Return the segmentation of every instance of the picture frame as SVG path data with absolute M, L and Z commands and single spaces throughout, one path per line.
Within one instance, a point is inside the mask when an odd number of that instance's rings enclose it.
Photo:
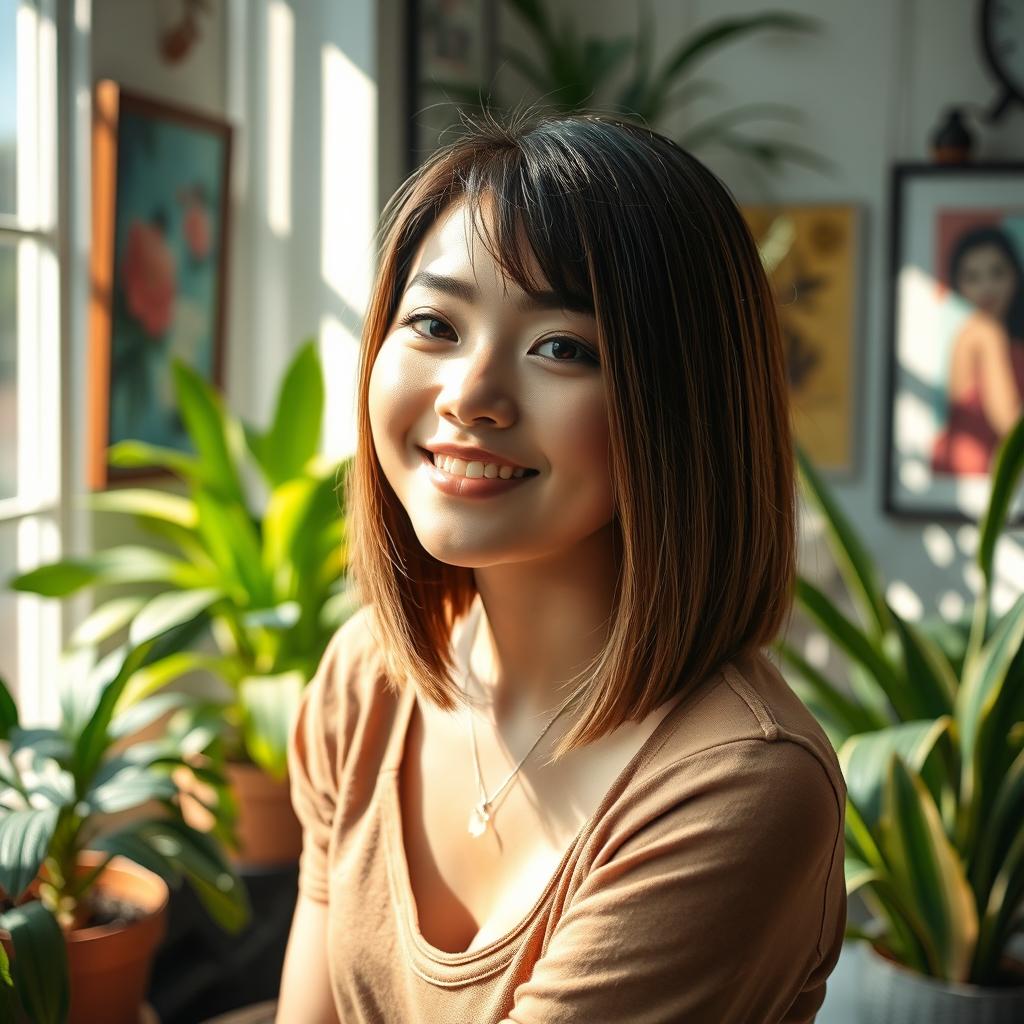
M 797 203 L 743 204 L 740 209 L 757 245 L 774 294 L 784 347 L 794 438 L 818 470 L 833 478 L 852 478 L 856 467 L 857 405 L 859 356 L 861 245 L 863 209 L 859 203 Z
M 1024 162 L 964 164 L 899 163 L 892 167 L 890 190 L 890 272 L 886 447 L 883 468 L 884 509 L 890 516 L 906 519 L 977 523 L 989 502 L 993 452 L 1014 422 L 1013 408 L 1024 396 Z M 1020 487 L 1011 500 L 1007 522 L 1010 527 L 1024 525 L 1024 487 Z
M 406 0 L 407 104 L 407 169 L 410 173 L 444 142 L 445 131 L 458 124 L 460 110 L 480 110 L 480 96 L 486 98 L 493 83 L 497 65 L 498 0 Z
M 159 447 L 193 451 L 173 393 L 172 359 L 180 359 L 218 390 L 223 388 L 229 245 L 229 196 L 233 129 L 229 122 L 122 88 L 117 82 L 105 79 L 95 84 L 92 135 L 92 224 L 87 445 L 87 482 L 91 490 L 103 490 L 113 484 L 169 475 L 160 466 L 114 467 L 108 463 L 108 447 L 128 438 Z

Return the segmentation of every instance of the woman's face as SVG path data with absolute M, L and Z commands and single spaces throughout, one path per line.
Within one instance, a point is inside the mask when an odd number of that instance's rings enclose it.
M 371 372 L 368 398 L 372 437 L 383 472 L 408 514 L 419 541 L 430 554 L 445 563 L 473 568 L 563 555 L 611 522 L 613 511 L 606 398 L 597 353 L 596 321 L 591 313 L 560 308 L 561 302 L 536 307 L 516 284 L 505 279 L 473 230 L 466 207 L 459 203 L 445 212 L 426 235 L 410 267 L 407 285 Z M 436 467 L 423 451 L 445 443 L 487 449 L 493 459 L 467 458 L 450 473 Z M 472 464 L 491 461 L 535 470 L 520 479 L 488 481 L 496 469 Z M 533 263 L 532 280 L 543 281 L 539 268 Z M 494 493 L 473 494 L 486 487 Z
M 1017 284 L 1014 268 L 1001 249 L 991 244 L 982 244 L 968 250 L 961 260 L 955 284 L 958 291 L 976 308 L 1001 321 L 1007 315 Z

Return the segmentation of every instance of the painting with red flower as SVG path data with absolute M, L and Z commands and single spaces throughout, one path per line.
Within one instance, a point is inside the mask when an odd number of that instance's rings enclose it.
M 231 127 L 223 121 L 131 93 L 109 80 L 97 84 L 93 136 L 93 288 L 90 330 L 90 484 L 97 490 L 119 479 L 154 475 L 158 469 L 125 470 L 108 465 L 108 447 L 128 438 L 159 447 L 190 451 L 191 445 L 173 395 L 171 366 L 174 359 L 185 361 L 216 387 L 222 383 Z

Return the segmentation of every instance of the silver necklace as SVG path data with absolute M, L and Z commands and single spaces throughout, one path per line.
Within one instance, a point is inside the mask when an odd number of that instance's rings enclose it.
M 467 706 L 474 763 L 479 796 L 479 800 L 470 813 L 468 824 L 468 833 L 475 838 L 482 836 L 490 825 L 495 803 L 497 799 L 518 773 L 524 763 L 556 720 L 567 709 L 563 708 L 552 717 L 531 747 L 495 792 L 488 797 L 485 788 L 479 763 L 472 709 Z M 466 646 L 465 657 L 465 672 L 463 682 L 463 692 L 468 695 L 466 683 L 470 674 L 469 657 L 478 619 L 474 621 L 468 632 L 470 639 Z

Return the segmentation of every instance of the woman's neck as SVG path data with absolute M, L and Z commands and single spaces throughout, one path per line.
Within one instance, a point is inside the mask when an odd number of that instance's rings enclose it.
M 477 568 L 474 573 L 482 607 L 469 658 L 471 676 L 470 695 L 484 700 L 489 715 L 498 723 L 548 716 L 571 691 L 563 685 L 586 666 L 602 648 L 609 632 L 617 568 L 614 546 L 614 524 L 609 523 L 557 561 L 525 562 Z

